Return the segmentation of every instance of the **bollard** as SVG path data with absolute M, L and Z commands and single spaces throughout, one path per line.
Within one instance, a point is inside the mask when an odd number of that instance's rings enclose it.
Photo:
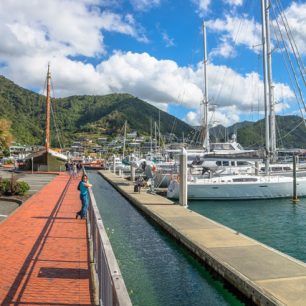
M 121 177 L 122 177 L 122 169 L 119 169 L 118 175 Z
M 115 161 L 116 157 L 117 156 L 113 155 L 113 173 L 116 174 L 116 165 Z
M 135 168 L 133 164 L 131 163 L 130 167 L 131 177 L 131 182 L 135 182 Z
M 179 181 L 180 186 L 179 187 L 179 204 L 182 206 L 187 208 L 188 207 L 188 203 L 187 201 L 188 197 L 187 178 L 187 153 L 185 149 L 183 147 L 180 156 L 180 169 L 179 173 L 180 177 L 180 183 Z
M 298 157 L 294 155 L 293 158 L 293 195 L 292 202 L 295 203 L 299 202 L 299 200 L 297 196 L 297 186 L 296 177 L 297 179 L 296 173 L 297 161 Z
M 255 163 L 255 175 L 258 176 L 259 174 L 259 163 L 257 160 Z

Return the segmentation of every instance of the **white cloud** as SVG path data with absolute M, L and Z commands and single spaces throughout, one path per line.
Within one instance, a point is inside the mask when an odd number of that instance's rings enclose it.
M 162 37 L 166 44 L 166 47 L 171 47 L 175 46 L 174 41 L 174 39 L 169 37 L 167 33 L 165 32 L 163 32 L 162 35 Z
M 217 48 L 213 48 L 209 55 L 209 58 L 220 56 L 224 58 L 232 58 L 236 56 L 236 52 L 234 48 L 229 41 L 225 38 L 221 38 L 222 42 L 219 44 Z
M 237 122 L 239 122 L 239 116 L 240 112 L 237 110 L 236 106 L 231 106 L 229 107 L 224 107 L 221 109 L 217 109 L 214 111 L 209 111 L 208 116 L 209 122 L 209 126 L 212 127 L 221 124 L 224 126 L 230 126 Z M 198 126 L 202 125 L 203 121 L 203 115 L 201 112 L 189 111 L 183 119 L 186 122 L 192 126 Z
M 131 3 L 135 10 L 144 11 L 146 11 L 154 7 L 156 7 L 160 5 L 160 0 L 130 0 Z
M 179 67 L 174 61 L 166 60 L 158 60 L 146 53 L 139 54 L 130 52 L 125 53 L 117 52 L 106 61 L 97 66 L 97 71 L 102 75 L 106 76 L 106 81 L 114 92 L 128 92 L 136 96 L 144 98 L 148 101 L 163 103 L 182 103 L 187 104 L 189 103 L 194 104 L 201 100 L 202 96 L 201 90 L 193 82 L 190 76 L 194 74 L 191 68 Z
M 261 44 L 261 24 L 256 23 L 254 19 L 247 19 L 246 17 L 242 18 L 234 17 L 227 15 L 224 20 L 219 19 L 211 20 L 206 23 L 208 28 L 218 33 L 223 33 L 221 38 L 222 42 L 227 41 L 231 41 L 235 44 L 240 45 L 244 45 L 253 50 L 254 51 L 258 51 L 261 49 L 255 48 L 254 50 L 254 46 Z
M 224 0 L 224 2 L 230 5 L 235 6 L 241 6 L 243 4 L 243 0 Z
M 204 14 L 207 14 L 208 8 L 211 2 L 211 0 L 192 0 L 192 1 L 196 6 L 196 10 L 198 14 L 202 17 L 206 15 Z
M 301 54 L 306 55 L 306 30 L 305 32 L 306 26 L 306 3 L 301 3 L 299 4 L 293 1 L 290 7 L 289 7 L 284 11 L 283 15 L 288 22 L 292 35 L 297 46 Z M 286 30 L 284 29 L 283 22 L 280 15 L 277 19 L 279 23 L 284 37 L 286 38 Z
M 201 123 L 201 117 L 198 112 L 190 111 L 189 111 L 183 119 L 185 121 L 192 126 L 199 126 Z
M 131 15 L 122 16 L 96 6 L 101 3 L 97 0 L 81 0 L 77 1 L 69 0 L 45 0 L 43 9 L 37 9 L 41 7 L 41 1 L 38 0 L 26 1 L 21 2 L 16 0 L 2 0 L 0 3 L 0 33 L 2 42 L 0 48 L 0 56 L 4 57 L 8 54 L 19 52 L 31 54 L 36 53 L 62 54 L 71 56 L 80 55 L 90 57 L 105 53 L 105 47 L 103 39 L 103 31 L 110 31 L 122 33 L 143 41 L 147 40 L 143 33 L 143 29 L 138 26 Z

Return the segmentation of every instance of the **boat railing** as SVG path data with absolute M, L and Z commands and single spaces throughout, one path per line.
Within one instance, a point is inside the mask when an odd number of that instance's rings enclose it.
M 90 247 L 91 266 L 96 285 L 95 292 L 95 299 L 99 301 L 98 304 L 103 306 L 122 305 L 131 306 L 132 304 L 128 293 L 116 259 L 114 254 L 101 217 L 98 207 L 97 207 L 94 195 L 91 189 L 89 189 L 90 203 L 88 213 L 88 227 Z

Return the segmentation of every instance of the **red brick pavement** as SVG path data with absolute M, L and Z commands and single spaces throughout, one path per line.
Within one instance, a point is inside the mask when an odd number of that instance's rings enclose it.
M 86 220 L 76 220 L 75 216 L 81 205 L 77 188 L 78 180 L 70 180 L 65 196 L 61 197 L 62 192 L 69 181 L 69 177 L 63 174 L 58 176 L 51 182 L 28 200 L 5 221 L 0 224 L 0 305 L 93 305 L 89 265 L 87 233 L 86 233 Z

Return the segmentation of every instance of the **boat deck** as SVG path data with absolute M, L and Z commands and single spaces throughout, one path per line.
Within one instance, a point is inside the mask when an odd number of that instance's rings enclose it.
M 173 236 L 182 243 L 193 253 L 213 269 L 227 281 L 258 305 L 294 305 L 299 306 L 306 305 L 306 264 L 282 253 L 277 251 L 246 236 L 198 214 L 180 206 L 165 198 L 155 194 L 149 194 L 144 189 L 139 193 L 134 193 L 132 184 L 108 171 L 99 171 L 99 173 L 130 201 L 153 219 Z

